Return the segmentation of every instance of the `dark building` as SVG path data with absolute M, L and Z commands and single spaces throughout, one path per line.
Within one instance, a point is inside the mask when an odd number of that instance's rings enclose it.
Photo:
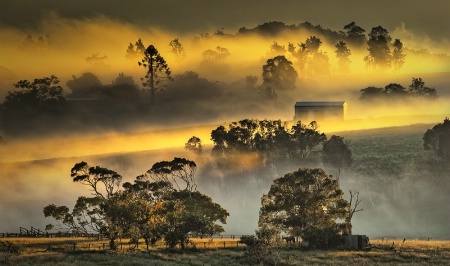
M 299 120 L 306 124 L 312 121 L 333 120 L 341 121 L 345 119 L 347 104 L 345 101 L 333 102 L 325 101 L 320 102 L 296 102 L 295 107 L 295 113 L 294 120 L 297 121 Z

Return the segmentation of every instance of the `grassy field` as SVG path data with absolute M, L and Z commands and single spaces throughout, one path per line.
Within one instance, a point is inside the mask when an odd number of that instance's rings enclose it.
M 21 253 L 10 257 L 8 262 L 3 255 L 0 261 L 0 265 L 82 265 L 86 266 L 95 265 L 225 265 L 229 266 L 238 265 L 247 265 L 245 255 L 245 246 L 236 246 L 236 240 L 230 239 L 216 239 L 212 241 L 205 239 L 198 239 L 194 240 L 198 248 L 181 252 L 180 250 L 168 251 L 161 245 L 155 248 L 146 249 L 143 243 L 138 249 L 131 250 L 125 248 L 116 252 L 112 252 L 101 248 L 105 241 L 69 238 L 71 239 L 44 239 L 5 238 L 0 240 L 13 242 L 20 247 Z M 447 265 L 450 258 L 450 241 L 405 240 L 392 239 L 371 241 L 372 250 L 368 251 L 324 250 L 307 250 L 294 246 L 283 245 L 272 249 L 271 258 L 279 265 L 414 265 Z M 223 241 L 228 242 L 227 247 L 223 248 Z M 71 250 L 75 242 L 77 247 L 75 251 Z M 48 244 L 52 246 L 51 251 L 47 250 Z M 207 248 L 203 248 L 203 243 L 207 243 Z M 90 244 L 90 251 L 85 247 Z M 263 265 L 276 265 L 267 263 Z

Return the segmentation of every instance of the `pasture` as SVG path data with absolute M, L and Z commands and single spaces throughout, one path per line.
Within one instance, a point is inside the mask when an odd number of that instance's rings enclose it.
M 163 244 L 159 243 L 154 247 L 147 249 L 144 243 L 140 243 L 138 249 L 128 249 L 127 240 L 123 240 L 123 249 L 113 252 L 102 248 L 106 242 L 91 239 L 81 238 L 2 238 L 1 241 L 9 241 L 20 247 L 20 254 L 10 256 L 6 261 L 5 253 L 1 253 L 0 265 L 59 265 L 63 266 L 74 265 L 203 265 L 247 265 L 245 258 L 245 251 L 246 247 L 240 244 L 236 247 L 237 239 L 193 239 L 197 247 L 182 252 L 178 249 L 173 251 L 165 249 Z M 296 245 L 283 243 L 272 247 L 270 258 L 275 261 L 277 265 L 414 265 L 447 265 L 450 258 L 450 241 L 387 239 L 371 241 L 372 250 L 366 251 L 328 250 L 301 249 Z M 203 243 L 208 243 L 207 248 L 203 248 Z M 224 241 L 228 243 L 224 249 L 223 245 Z M 76 243 L 76 251 L 72 250 Z M 49 251 L 48 245 L 53 246 Z M 267 263 L 263 265 L 275 265 Z

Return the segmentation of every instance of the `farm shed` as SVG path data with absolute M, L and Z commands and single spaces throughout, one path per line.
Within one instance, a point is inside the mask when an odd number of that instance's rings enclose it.
M 295 113 L 294 120 L 297 121 L 299 120 L 305 123 L 308 123 L 312 121 L 331 120 L 344 120 L 346 115 L 347 103 L 344 101 L 318 101 L 316 102 L 296 102 L 295 107 Z

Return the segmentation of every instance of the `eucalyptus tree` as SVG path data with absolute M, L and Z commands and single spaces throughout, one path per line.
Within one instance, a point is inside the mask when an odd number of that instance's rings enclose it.
M 340 188 L 339 182 L 320 168 L 301 168 L 296 171 L 288 173 L 281 177 L 274 180 L 268 193 L 263 195 L 261 199 L 262 206 L 260 210 L 259 223 L 259 227 L 272 228 L 290 234 L 294 232 L 301 235 L 306 228 L 311 226 L 321 228 L 341 226 L 345 229 L 346 225 L 337 223 L 340 219 L 344 219 L 348 216 L 349 204 L 343 197 L 344 193 Z

